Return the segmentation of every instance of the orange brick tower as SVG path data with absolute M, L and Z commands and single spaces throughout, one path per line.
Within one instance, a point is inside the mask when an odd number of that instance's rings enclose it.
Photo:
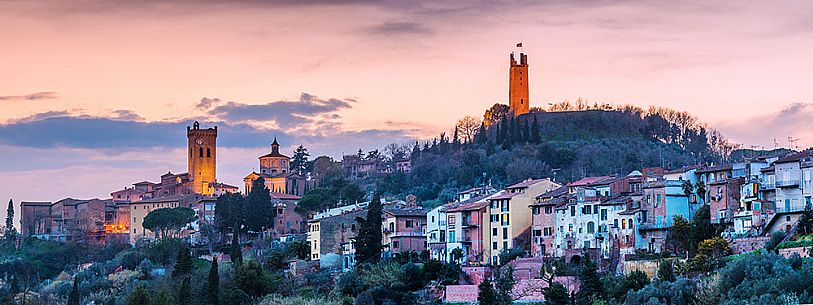
M 192 127 L 187 126 L 187 132 L 189 156 L 188 159 L 188 173 L 193 192 L 205 195 L 212 195 L 213 191 L 209 184 L 216 181 L 216 149 L 217 127 L 205 129 L 201 129 L 199 122 L 194 122 Z
M 516 62 L 513 51 L 510 55 L 509 97 L 509 110 L 515 117 L 529 112 L 529 103 L 528 70 L 527 55 L 521 52 L 519 54 L 519 63 Z M 519 43 L 518 47 L 522 45 Z

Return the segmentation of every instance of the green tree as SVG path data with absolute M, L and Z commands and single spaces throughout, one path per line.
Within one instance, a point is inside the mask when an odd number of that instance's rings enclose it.
M 478 291 L 479 289 L 477 300 L 479 305 L 499 305 L 497 298 L 496 292 L 490 280 L 486 279 L 478 285 Z
M 4 238 L 9 241 L 15 240 L 17 236 L 17 232 L 14 226 L 14 214 L 13 201 L 10 199 L 8 204 L 6 220 L 5 221 L 5 229 Z
M 682 183 L 682 187 L 683 193 L 687 198 L 687 204 L 689 213 L 688 217 L 691 219 L 693 216 L 692 195 L 694 193 L 694 189 L 692 183 L 687 180 Z
M 127 300 L 127 305 L 150 305 L 150 297 L 148 292 L 144 285 L 139 285 L 131 292 Z
M 239 268 L 242 264 L 243 260 L 242 253 L 242 249 L 239 240 L 239 231 L 238 229 L 240 225 L 237 222 L 233 227 L 232 241 L 230 247 L 230 254 L 231 260 L 234 266 Z
M 356 259 L 359 264 L 372 264 L 376 263 L 380 260 L 382 248 L 381 239 L 382 241 L 382 207 L 379 194 L 375 194 L 371 202 L 369 203 L 366 218 L 357 217 L 356 221 L 360 224 L 359 232 L 356 238 Z
M 142 224 L 144 228 L 154 232 L 162 238 L 172 237 L 176 237 L 183 227 L 196 219 L 196 214 L 192 209 L 184 207 L 179 207 L 177 208 L 163 208 L 152 210 L 146 215 Z
M 78 281 L 77 277 L 74 277 L 73 282 L 72 289 L 68 297 L 67 304 L 68 305 L 80 305 L 80 297 L 78 289 Z
M 245 210 L 248 211 L 245 216 L 245 222 L 244 224 L 247 230 L 252 231 L 258 234 L 268 228 L 272 227 L 275 215 L 270 191 L 266 186 L 264 178 L 259 178 L 254 181 L 245 201 Z
M 688 257 L 688 253 L 692 247 L 691 245 L 692 241 L 692 225 L 681 215 L 675 215 L 673 218 L 673 222 L 671 227 L 667 234 L 667 245 L 676 253 L 685 253 Z
M 208 277 L 207 290 L 206 288 L 207 298 L 207 305 L 219 305 L 219 296 L 220 286 L 218 267 L 218 262 L 215 256 L 212 261 Z
M 291 172 L 296 173 L 300 175 L 305 175 L 308 169 L 308 158 L 310 155 L 307 149 L 300 145 L 294 152 L 290 162 L 290 168 L 289 168 Z
M 498 274 L 498 276 L 495 281 L 497 300 L 499 305 L 509 305 L 513 303 L 514 296 L 513 295 L 513 290 L 517 282 L 514 277 L 513 266 L 507 266 L 501 270 Z
M 580 283 L 579 290 L 576 295 L 576 304 L 583 305 L 587 305 L 591 304 L 595 301 L 605 300 L 606 293 L 597 271 L 596 267 L 589 255 L 585 252 L 582 260 L 582 264 L 579 270 L 578 277 Z
M 694 186 L 696 195 L 701 199 L 704 204 L 706 202 L 705 197 L 706 199 L 706 186 L 704 182 L 702 181 L 697 181 Z
M 464 256 L 463 250 L 462 249 L 458 247 L 458 248 L 453 249 L 450 254 L 452 261 L 454 261 L 456 263 L 460 264 Z
M 712 271 L 725 265 L 724 258 L 732 254 L 732 251 L 729 246 L 727 241 L 721 237 L 716 237 L 702 241 L 698 246 L 697 254 L 691 259 L 691 266 L 693 270 L 708 272 Z
M 227 233 L 235 223 L 243 223 L 244 219 L 244 210 L 245 198 L 239 193 L 226 193 L 217 197 L 215 207 L 215 218 L 217 229 L 222 233 Z
M 798 229 L 803 235 L 813 234 L 813 210 L 810 203 L 807 203 L 804 211 L 800 217 L 798 223 Z
M 570 300 L 567 288 L 562 284 L 558 282 L 552 282 L 546 287 L 541 290 L 545 299 L 547 305 L 568 305 Z
M 191 273 L 193 268 L 193 264 L 192 259 L 189 253 L 189 249 L 184 244 L 178 251 L 174 268 L 173 269 L 171 275 L 174 278 L 189 276 Z
M 657 272 L 657 278 L 662 281 L 668 281 L 670 282 L 675 281 L 676 278 L 674 272 L 674 268 L 672 260 L 662 260 L 659 264 Z
M 186 276 L 182 281 L 181 285 L 179 289 L 179 293 L 178 304 L 181 305 L 190 305 L 191 303 L 191 295 L 190 280 L 190 276 Z
M 303 260 L 310 257 L 310 247 L 307 241 L 303 240 L 299 241 L 295 241 L 290 243 L 287 248 L 289 257 L 292 257 Z

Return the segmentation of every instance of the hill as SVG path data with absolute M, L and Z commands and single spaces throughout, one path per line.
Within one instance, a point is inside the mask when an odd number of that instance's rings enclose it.
M 466 127 L 458 124 L 452 138 L 443 133 L 433 140 L 415 144 L 411 151 L 412 170 L 407 173 L 398 172 L 373 176 L 364 181 L 370 186 L 375 185 L 379 191 L 393 195 L 415 194 L 420 200 L 440 203 L 452 200 L 457 191 L 485 184 L 503 187 L 528 178 L 553 177 L 560 183 L 594 175 L 624 175 L 644 167 L 657 167 L 674 168 L 691 164 L 719 163 L 727 160 L 733 148 L 718 132 L 705 126 L 687 113 L 664 108 L 652 108 L 645 110 L 631 106 L 551 112 L 536 111 L 516 117 L 507 114 L 507 106 L 497 104 L 486 111 L 485 120 L 476 131 L 471 141 L 460 140 L 458 131 Z

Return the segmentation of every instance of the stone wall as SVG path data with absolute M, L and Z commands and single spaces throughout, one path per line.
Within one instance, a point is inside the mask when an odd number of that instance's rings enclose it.
M 787 258 L 788 258 L 794 255 L 792 254 L 797 254 L 803 258 L 810 257 L 810 247 L 799 247 L 795 248 L 790 248 L 780 249 L 778 250 L 778 254 L 783 256 Z
M 729 241 L 729 245 L 735 255 L 736 254 L 745 253 L 750 252 L 764 248 L 765 244 L 770 240 L 770 237 L 764 236 L 759 237 L 745 238 L 737 238 Z

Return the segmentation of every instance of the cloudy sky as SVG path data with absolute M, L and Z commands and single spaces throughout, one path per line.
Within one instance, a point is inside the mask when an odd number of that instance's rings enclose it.
M 277 135 L 287 151 L 302 143 L 315 155 L 339 156 L 361 148 L 367 150 L 391 143 L 427 138 L 450 128 L 455 120 L 466 115 L 481 115 L 485 107 L 507 100 L 507 56 L 521 40 L 530 62 L 531 102 L 535 107 L 580 97 L 591 102 L 666 106 L 691 112 L 739 144 L 773 147 L 773 138 L 786 147 L 788 135 L 800 139 L 801 146 L 813 146 L 813 116 L 811 75 L 813 60 L 813 1 L 612 1 L 590 0 L 552 1 L 370 1 L 360 0 L 128 1 L 106 0 L 54 1 L 0 1 L 0 200 L 54 200 L 69 196 L 83 198 L 110 196 L 108 192 L 145 179 L 155 180 L 162 172 L 185 172 L 185 126 L 196 120 L 220 127 L 219 180 L 239 186 L 242 177 L 256 167 L 256 159 Z

